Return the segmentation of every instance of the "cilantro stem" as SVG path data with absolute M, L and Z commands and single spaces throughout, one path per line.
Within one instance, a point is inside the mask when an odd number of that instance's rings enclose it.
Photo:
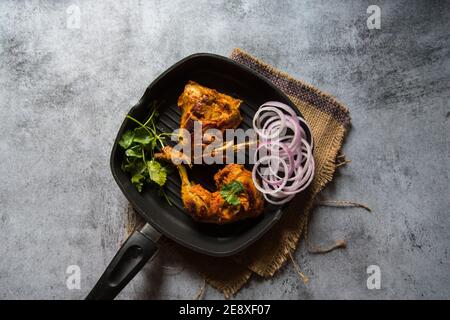
M 136 119 L 129 115 L 127 115 L 127 118 L 135 122 L 145 129 L 150 135 L 154 135 L 149 129 L 149 128 Z
M 165 133 L 160 133 L 159 136 L 175 136 L 177 135 L 173 133 L 169 133 L 163 132 Z
M 163 188 L 162 186 L 161 189 L 161 193 L 164 197 L 170 206 L 173 206 L 173 203 L 172 202 L 167 195 L 164 189 Z
M 145 123 L 144 126 L 148 126 L 147 125 L 153 118 L 156 113 L 156 108 L 154 108 L 151 113 L 149 117 Z

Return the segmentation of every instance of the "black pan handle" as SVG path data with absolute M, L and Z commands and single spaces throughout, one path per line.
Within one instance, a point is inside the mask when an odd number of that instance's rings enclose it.
M 86 298 L 86 300 L 113 300 L 117 295 L 141 269 L 152 256 L 154 255 L 158 248 L 156 243 L 161 235 L 147 223 L 140 231 L 134 231 L 121 247 L 110 263 L 101 277 Z

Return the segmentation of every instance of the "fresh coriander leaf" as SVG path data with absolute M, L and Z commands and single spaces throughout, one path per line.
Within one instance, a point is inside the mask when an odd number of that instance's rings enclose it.
M 135 158 L 134 162 L 133 160 L 133 165 L 131 169 L 131 174 L 134 175 L 138 174 L 147 175 L 147 169 L 146 165 L 143 161 L 142 159 L 137 159 Z
M 221 195 L 226 202 L 234 206 L 236 206 L 240 204 L 240 199 L 236 196 L 244 190 L 243 184 L 239 181 L 234 181 L 230 183 L 223 186 L 222 185 L 221 191 Z
M 124 133 L 118 143 L 125 149 L 125 155 L 121 167 L 124 172 L 128 172 L 131 178 L 131 181 L 140 193 L 145 183 L 153 183 L 159 186 L 160 192 L 165 198 L 168 203 L 172 204 L 162 188 L 166 181 L 168 172 L 168 167 L 164 166 L 153 158 L 153 153 L 159 146 L 164 147 L 164 133 L 157 133 L 155 122 L 158 115 L 154 104 L 147 120 L 143 123 L 129 115 L 126 117 L 138 125 L 138 127 Z
M 118 143 L 122 148 L 127 149 L 130 147 L 133 141 L 134 135 L 134 131 L 128 130 L 123 134 Z
M 232 182 L 223 186 L 222 186 L 221 190 L 225 192 L 229 192 L 235 194 L 237 194 L 243 191 L 244 191 L 244 189 L 243 184 L 239 181 L 232 181 Z
M 131 171 L 134 167 L 135 164 L 132 162 L 128 162 L 124 160 L 122 163 L 121 168 L 124 172 L 131 172 Z
M 131 181 L 133 184 L 137 189 L 140 193 L 142 190 L 142 188 L 145 180 L 145 176 L 141 174 L 137 173 L 131 177 Z
M 140 145 L 136 145 L 132 147 L 128 149 L 127 149 L 125 153 L 127 157 L 142 158 L 142 147 Z
M 149 179 L 154 182 L 160 186 L 163 186 L 165 183 L 167 178 L 167 174 L 166 170 L 158 161 L 154 160 L 151 160 L 147 162 L 147 166 L 149 174 Z
M 145 128 L 142 127 L 134 129 L 134 133 L 133 142 L 135 142 L 145 145 L 149 144 L 152 140 L 153 138 L 150 134 Z

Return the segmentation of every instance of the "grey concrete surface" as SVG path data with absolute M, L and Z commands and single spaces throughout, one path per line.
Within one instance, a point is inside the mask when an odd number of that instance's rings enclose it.
M 353 126 L 343 149 L 352 163 L 342 168 L 323 196 L 329 199 L 348 199 L 367 203 L 373 210 L 372 215 L 358 209 L 319 208 L 315 213 L 311 227 L 311 241 L 316 244 L 328 244 L 339 238 L 348 239 L 348 248 L 323 255 L 312 255 L 302 246 L 295 256 L 310 281 L 305 286 L 289 263 L 272 279 L 264 280 L 256 277 L 237 294 L 236 298 L 311 299 L 333 299 L 450 298 L 449 132 L 450 64 L 450 4 L 442 1 L 96 1 L 0 1 L 0 299 L 78 299 L 85 296 L 116 251 L 124 235 L 123 228 L 127 203 L 111 177 L 108 160 L 113 139 L 124 116 L 154 78 L 172 64 L 191 53 L 208 52 L 228 55 L 234 47 L 240 47 L 283 70 L 332 94 L 350 108 Z M 203 282 L 201 278 L 167 247 L 142 271 L 120 295 L 120 299 L 192 299 Z M 77 264 L 81 269 L 81 290 L 69 290 L 66 286 L 66 267 Z M 368 30 L 366 9 L 372 3 L 381 7 L 381 30 Z M 381 290 L 368 290 L 366 267 L 377 264 L 381 271 Z M 66 12 L 72 3 L 80 8 L 80 29 L 73 29 L 73 11 Z M 207 288 L 204 298 L 223 298 L 215 289 Z

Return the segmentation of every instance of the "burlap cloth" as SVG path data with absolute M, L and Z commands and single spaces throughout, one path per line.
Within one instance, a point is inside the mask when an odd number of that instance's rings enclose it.
M 300 110 L 311 128 L 315 145 L 314 154 L 316 169 L 314 180 L 308 190 L 300 194 L 291 204 L 279 222 L 262 238 L 238 255 L 226 258 L 214 258 L 187 250 L 176 244 L 170 245 L 203 275 L 208 283 L 221 292 L 228 298 L 237 292 L 249 279 L 253 273 L 263 277 L 271 277 L 281 268 L 295 249 L 304 234 L 314 205 L 314 201 L 319 192 L 332 180 L 336 167 L 336 159 L 341 148 L 344 137 L 350 124 L 350 118 L 348 109 L 329 95 L 312 86 L 291 77 L 239 49 L 234 49 L 231 55 L 232 59 L 254 70 L 268 79 L 282 90 Z M 141 219 L 131 208 L 127 215 L 126 228 L 129 233 L 143 223 Z

